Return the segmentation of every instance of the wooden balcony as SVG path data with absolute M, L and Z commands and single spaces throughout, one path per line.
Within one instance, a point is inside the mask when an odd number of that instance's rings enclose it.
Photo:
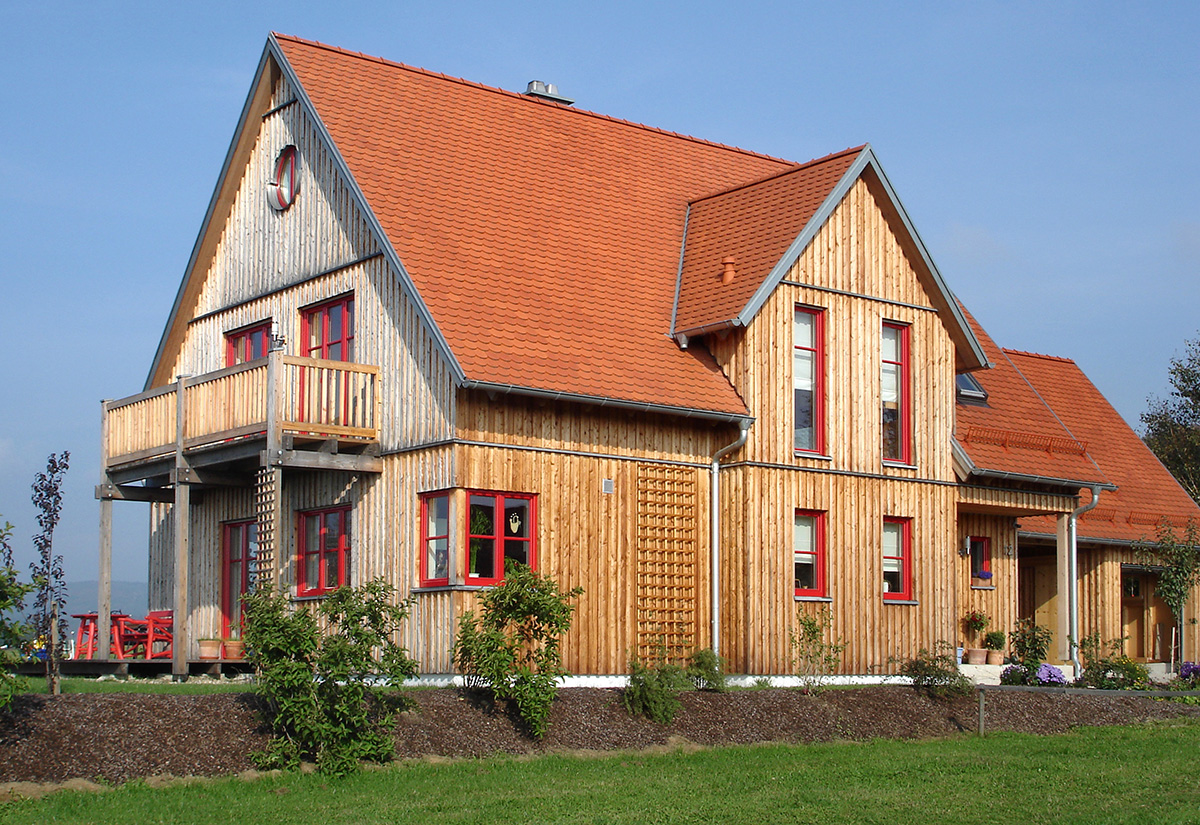
M 102 455 L 104 472 L 114 486 L 145 479 L 159 484 L 180 480 L 203 483 L 199 478 L 179 478 L 179 473 L 252 468 L 272 465 L 379 472 L 378 450 L 381 409 L 378 366 L 313 359 L 274 352 L 265 358 L 195 377 L 183 377 L 173 384 L 103 404 Z

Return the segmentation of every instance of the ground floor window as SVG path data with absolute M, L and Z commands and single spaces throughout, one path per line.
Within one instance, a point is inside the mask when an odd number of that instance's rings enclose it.
M 349 506 L 299 512 L 298 541 L 298 596 L 322 595 L 349 583 L 349 574 L 351 555 L 351 511 Z
M 968 548 L 971 565 L 971 577 L 978 579 L 992 579 L 990 539 L 986 537 L 972 536 L 968 540 Z
M 239 638 L 242 621 L 241 597 L 249 591 L 251 583 L 251 568 L 257 556 L 257 522 L 252 520 L 224 523 L 222 537 L 222 632 L 224 638 Z
M 450 493 L 444 492 L 421 496 L 422 550 L 420 565 L 420 582 L 422 586 L 434 586 L 449 584 L 449 571 Z
M 888 600 L 911 600 L 912 594 L 911 523 L 909 519 L 889 517 L 884 519 L 882 549 L 884 598 Z
M 823 597 L 827 595 L 826 578 L 826 558 L 824 520 L 825 513 L 797 509 L 794 519 L 793 542 L 794 576 L 795 595 L 802 597 Z
M 467 559 L 466 584 L 497 584 L 503 580 L 505 561 L 510 560 L 536 568 L 535 524 L 536 516 L 536 497 L 528 494 L 500 493 L 469 491 L 466 528 L 468 550 Z

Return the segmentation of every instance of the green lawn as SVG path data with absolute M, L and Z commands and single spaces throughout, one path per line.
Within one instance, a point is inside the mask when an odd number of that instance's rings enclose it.
M 112 680 L 99 680 L 92 678 L 68 677 L 61 680 L 60 688 L 62 693 L 141 693 L 164 694 L 201 694 L 227 692 L 253 692 L 254 686 L 249 682 L 218 681 L 214 679 L 194 677 L 187 682 L 179 683 L 144 679 Z M 45 678 L 40 676 L 26 677 L 28 692 L 46 694 L 48 690 Z
M 1057 737 L 1004 734 L 913 743 L 889 741 L 792 746 L 766 746 L 590 758 L 556 756 L 525 760 L 505 758 L 447 763 L 409 762 L 342 780 L 294 774 L 245 782 L 231 778 L 157 790 L 137 782 L 104 793 L 57 793 L 39 800 L 0 804 L 0 821 L 19 823 L 214 823 L 245 822 L 350 824 L 385 822 L 424 823 L 770 823 L 774 822 L 885 823 L 1197 823 L 1200 819 L 1200 722 L 1187 721 L 1126 728 L 1092 728 Z

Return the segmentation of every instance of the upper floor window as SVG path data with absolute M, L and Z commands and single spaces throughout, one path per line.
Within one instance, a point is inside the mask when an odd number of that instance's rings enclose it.
M 226 334 L 226 366 L 228 367 L 265 357 L 268 353 L 271 329 L 270 320 Z
M 535 533 L 536 497 L 527 494 L 470 492 L 468 496 L 467 530 L 468 560 L 465 582 L 469 584 L 497 584 L 503 580 L 505 560 L 510 560 L 534 567 L 536 560 Z
M 794 314 L 793 335 L 794 445 L 795 451 L 821 453 L 824 449 L 824 313 L 819 309 L 796 307 Z
M 826 552 L 824 522 L 825 514 L 820 512 L 797 510 L 795 514 L 793 538 L 794 576 L 795 595 L 803 597 L 823 597 L 827 595 L 826 576 Z
M 421 497 L 422 550 L 420 562 L 420 582 L 422 586 L 433 586 L 449 584 L 449 547 L 450 519 L 449 514 L 450 496 L 449 492 L 442 492 Z
M 349 506 L 299 512 L 298 545 L 298 596 L 322 595 L 349 583 L 349 575 L 351 556 L 351 511 Z
M 884 322 L 882 330 L 881 369 L 882 453 L 884 461 L 911 463 L 911 446 L 909 352 L 909 326 L 888 322 Z
M 348 295 L 304 310 L 302 335 L 304 356 L 314 358 L 349 362 L 354 360 L 354 342 L 355 330 L 354 295 Z
M 912 593 L 911 523 L 909 519 L 888 517 L 884 519 L 882 541 L 883 582 L 884 600 L 911 600 Z
M 971 565 L 971 574 L 973 578 L 982 579 L 988 579 L 992 578 L 991 561 L 991 552 L 990 541 L 988 537 L 971 536 L 968 540 L 968 549 Z

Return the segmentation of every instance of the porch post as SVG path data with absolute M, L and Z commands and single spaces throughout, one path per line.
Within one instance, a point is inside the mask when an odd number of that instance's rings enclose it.
M 1056 582 L 1055 609 L 1056 619 L 1054 633 L 1054 644 L 1051 652 L 1059 662 L 1070 662 L 1070 647 L 1069 640 L 1071 607 L 1072 601 L 1069 589 L 1075 585 L 1071 580 L 1070 557 L 1071 549 L 1069 531 L 1070 514 L 1064 513 L 1057 516 L 1056 527 Z
M 111 641 L 111 556 L 112 498 L 100 498 L 98 594 L 98 610 L 96 634 L 93 638 L 92 658 L 106 660 L 110 659 Z M 102 473 L 101 484 L 109 484 L 111 480 L 107 472 L 108 460 L 108 402 L 102 399 L 101 446 Z
M 190 494 L 190 475 L 186 473 L 187 463 L 184 451 L 187 377 L 180 375 L 176 384 L 177 407 L 176 436 L 176 468 L 174 483 L 175 500 L 173 507 L 174 533 L 174 596 L 172 653 L 172 675 L 174 681 L 185 681 L 188 677 L 188 656 L 190 648 L 188 591 L 189 587 Z

